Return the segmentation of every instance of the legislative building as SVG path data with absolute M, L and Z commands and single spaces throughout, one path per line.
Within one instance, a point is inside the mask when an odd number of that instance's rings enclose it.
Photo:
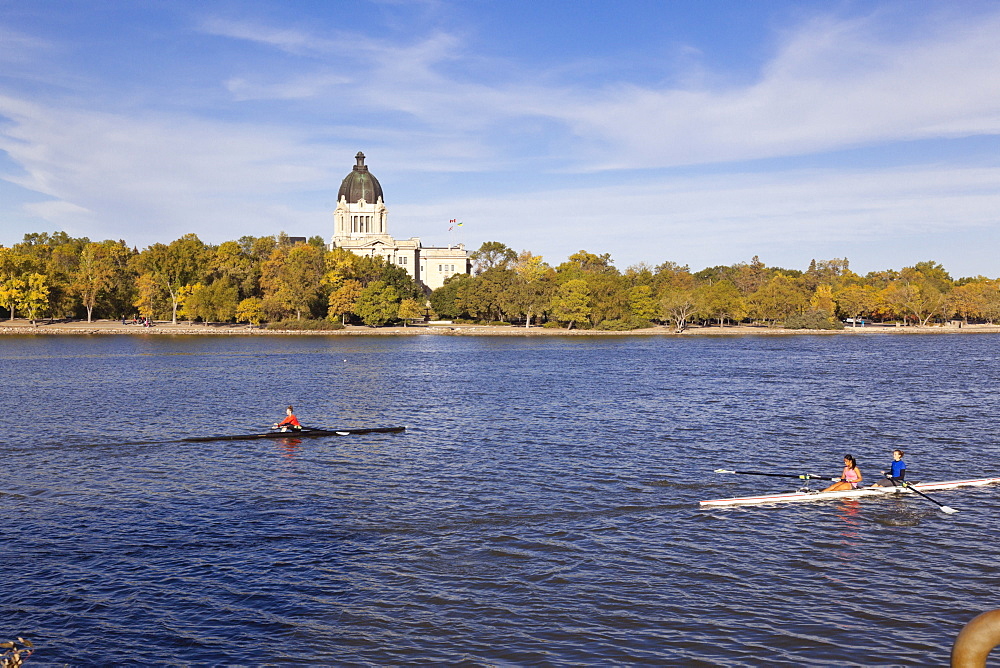
M 471 264 L 464 244 L 444 247 L 425 247 L 417 237 L 399 241 L 388 234 L 387 213 L 381 185 L 365 164 L 365 155 L 359 151 L 356 156 L 356 164 L 343 181 L 338 192 L 338 202 L 334 215 L 334 232 L 329 248 L 342 248 L 358 255 L 380 257 L 403 268 L 428 291 L 441 287 L 446 279 L 456 274 L 470 274 Z

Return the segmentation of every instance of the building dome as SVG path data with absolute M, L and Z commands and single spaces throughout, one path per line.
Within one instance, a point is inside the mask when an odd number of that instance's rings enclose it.
M 338 192 L 337 198 L 338 202 L 344 197 L 350 205 L 363 199 L 368 203 L 374 203 L 383 197 L 382 189 L 377 179 L 369 172 L 368 168 L 364 163 L 365 155 L 359 151 L 356 156 L 357 163 L 343 181 Z

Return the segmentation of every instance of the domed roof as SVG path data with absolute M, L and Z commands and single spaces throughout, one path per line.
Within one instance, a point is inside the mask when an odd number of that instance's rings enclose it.
M 365 155 L 359 151 L 356 156 L 357 163 L 352 170 L 344 179 L 340 187 L 337 197 L 338 202 L 344 197 L 348 203 L 356 203 L 363 198 L 368 203 L 375 203 L 378 199 L 383 197 L 382 189 L 377 179 L 368 171 L 368 167 L 364 163 Z

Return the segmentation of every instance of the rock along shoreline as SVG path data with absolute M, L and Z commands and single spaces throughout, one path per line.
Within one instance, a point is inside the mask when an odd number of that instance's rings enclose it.
M 763 326 L 692 326 L 679 333 L 666 326 L 624 331 L 572 330 L 539 327 L 495 326 L 451 324 L 418 325 L 376 328 L 361 326 L 349 326 L 341 330 L 275 330 L 232 324 L 205 324 L 158 322 L 152 328 L 135 325 L 123 325 L 118 321 L 99 320 L 91 322 L 79 321 L 38 322 L 33 324 L 26 320 L 0 321 L 0 335 L 88 335 L 173 336 L 408 336 L 431 335 L 474 336 L 666 336 L 670 337 L 707 336 L 844 335 L 883 335 L 1000 333 L 1000 325 L 947 325 L 898 327 L 890 325 L 868 325 L 861 327 L 848 327 L 842 330 L 812 330 L 775 328 Z

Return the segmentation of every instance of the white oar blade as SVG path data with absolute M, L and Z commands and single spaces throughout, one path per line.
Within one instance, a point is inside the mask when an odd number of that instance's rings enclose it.
M 734 474 L 737 472 L 735 471 L 723 469 L 717 469 L 713 471 L 716 473 L 729 473 Z
M 940 506 L 940 509 L 947 514 L 953 514 L 959 512 L 958 510 L 947 506 Z

